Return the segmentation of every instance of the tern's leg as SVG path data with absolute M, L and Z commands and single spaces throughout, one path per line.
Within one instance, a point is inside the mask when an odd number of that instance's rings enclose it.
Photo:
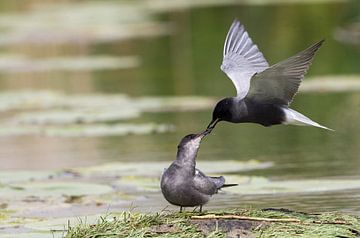
M 199 213 L 200 212 L 201 214 L 202 210 L 202 205 L 200 205 Z
M 183 207 L 181 205 L 180 207 L 180 213 L 184 212 L 183 211 Z

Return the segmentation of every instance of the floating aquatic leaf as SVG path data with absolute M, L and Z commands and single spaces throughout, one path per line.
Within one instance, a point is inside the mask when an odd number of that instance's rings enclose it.
M 62 136 L 66 137 L 83 136 L 97 136 L 162 133 L 174 130 L 174 126 L 165 124 L 144 123 L 144 124 L 125 123 L 109 124 L 89 124 L 92 123 L 115 121 L 139 117 L 144 112 L 155 112 L 187 110 L 200 110 L 209 108 L 213 105 L 214 100 L 204 97 L 149 97 L 131 98 L 124 95 L 66 95 L 59 93 L 43 91 L 21 91 L 19 92 L 10 92 L 0 93 L 0 111 L 17 110 L 16 113 L 9 118 L 3 119 L 3 124 L 0 123 L 0 136 L 36 135 L 47 136 Z M 26 112 L 21 112 L 22 109 L 28 111 Z M 40 110 L 51 108 L 51 110 Z M 32 109 L 37 111 L 30 111 Z
M 160 185 L 159 187 L 160 182 L 160 178 L 158 177 L 148 177 L 130 176 L 124 176 L 114 184 L 117 186 L 121 186 L 130 187 L 132 191 L 133 190 L 154 191 L 159 191 L 160 189 Z
M 62 105 L 53 105 L 63 109 L 28 112 L 25 112 L 17 114 L 10 120 L 11 123 L 22 124 L 60 124 L 83 123 L 88 123 L 112 121 L 130 119 L 140 117 L 142 112 L 188 111 L 193 110 L 200 110 L 208 108 L 213 104 L 213 100 L 199 97 L 163 97 L 165 98 L 155 97 L 135 98 L 131 99 L 120 95 L 120 97 L 112 96 L 102 96 L 96 95 L 92 96 L 77 96 L 60 99 Z
M 3 183 L 10 183 L 24 181 L 37 180 L 48 179 L 51 177 L 56 175 L 56 171 L 36 171 L 16 170 L 7 170 L 5 171 L 0 171 L 0 184 Z
M 1 232 L 0 233 L 0 238 L 3 232 L 4 233 L 13 233 L 24 232 L 28 230 L 24 230 L 22 226 L 23 224 L 33 222 L 37 222 L 43 220 L 40 218 L 17 217 L 15 214 L 17 212 L 13 211 L 8 211 L 7 209 L 5 214 L 8 216 L 6 216 L 0 220 L 0 228 Z M 25 209 L 28 207 L 24 206 L 23 209 Z
M 216 0 L 207 0 L 193 1 L 185 0 L 175 1 L 157 0 L 150 3 L 145 1 L 98 1 L 82 2 L 67 4 L 39 4 L 34 6 L 26 11 L 16 14 L 1 14 L 0 19 L 0 26 L 3 30 L 0 36 L 0 45 L 22 44 L 69 43 L 86 43 L 115 41 L 143 37 L 147 37 L 170 34 L 170 27 L 163 23 L 154 21 L 154 15 L 163 12 L 171 12 L 183 9 L 209 6 L 242 4 L 240 5 L 258 5 L 300 3 L 329 2 L 341 2 L 346 0 L 247 0 L 243 1 L 229 0 L 218 1 Z
M 63 94 L 59 92 L 47 91 L 11 91 L 0 93 L 0 111 L 42 109 L 52 109 L 50 113 L 55 112 L 60 114 L 61 112 L 66 113 L 96 112 L 105 112 L 110 113 L 110 111 L 119 118 L 122 113 L 118 111 L 124 111 L 125 116 L 129 113 L 133 114 L 137 111 L 142 112 L 154 112 L 175 111 L 199 110 L 211 108 L 215 101 L 213 98 L 195 96 L 155 97 L 140 97 L 134 98 L 121 94 L 112 94 L 72 95 Z M 35 117 L 39 114 L 44 117 L 48 112 L 41 112 L 31 112 L 18 115 L 22 118 L 25 114 L 27 118 Z M 16 122 L 18 114 L 13 118 Z M 31 121 L 37 122 L 36 118 Z M 89 116 L 95 117 L 90 114 Z M 83 115 L 85 118 L 87 115 Z
M 74 169 L 74 171 L 84 175 L 95 175 L 118 176 L 142 176 L 140 177 L 148 176 L 159 177 L 165 168 L 167 168 L 171 162 L 167 161 L 153 161 L 151 162 L 143 162 L 139 163 L 123 162 L 110 163 L 92 167 Z M 202 171 L 208 174 L 214 174 L 227 173 L 259 169 L 263 169 L 272 166 L 272 163 L 268 162 L 260 162 L 255 160 L 245 161 L 241 161 L 225 160 L 220 162 L 214 161 L 199 161 L 198 164 Z
M 60 101 L 63 97 L 63 95 L 59 93 L 48 91 L 9 91 L 0 93 L 0 111 L 16 110 L 27 109 L 38 109 L 51 108 L 58 105 Z
M 360 91 L 360 75 L 328 75 L 326 76 L 321 76 L 310 78 L 306 80 L 302 83 L 300 87 L 300 91 L 305 92 L 343 92 Z
M 9 136 L 14 136 L 33 135 L 38 135 L 42 132 L 40 128 L 32 127 L 28 127 L 22 126 L 24 127 L 6 126 L 2 125 L 2 127 L 0 131 L 0 137 Z
M 27 109 L 51 109 L 58 113 L 62 112 L 71 114 L 75 112 L 77 113 L 88 110 L 90 111 L 108 112 L 113 111 L 114 115 L 120 115 L 120 111 L 126 111 L 151 112 L 175 111 L 183 110 L 181 111 L 211 109 L 217 99 L 209 97 L 189 96 L 161 97 L 140 97 L 134 98 L 121 94 L 104 95 L 100 94 L 86 95 L 67 95 L 59 92 L 45 91 L 10 91 L 0 93 L 0 111 L 16 110 Z M 360 91 L 360 75 L 328 75 L 310 78 L 304 81 L 300 87 L 300 91 L 305 92 L 321 92 Z M 29 112 L 29 115 L 37 116 L 35 112 Z M 46 112 L 39 112 L 39 114 L 45 117 Z M 15 114 L 15 122 L 17 116 Z M 120 108 L 123 110 L 118 110 Z
M 52 136 L 63 136 L 67 137 L 80 136 L 114 136 L 134 134 L 141 134 L 162 133 L 171 131 L 175 128 L 170 125 L 166 125 L 162 124 L 158 125 L 153 123 L 142 124 L 138 124 L 122 123 L 124 124 L 102 125 L 98 124 L 98 125 L 71 126 L 62 128 L 58 127 L 50 127 L 45 130 L 45 135 Z
M 9 198 L 14 197 L 18 198 L 30 196 L 45 197 L 53 197 L 65 195 L 70 196 L 93 195 L 106 193 L 114 191 L 110 186 L 104 185 L 91 183 L 69 182 L 59 182 L 45 181 L 43 182 L 33 182 L 17 183 L 13 183 L 10 187 L 8 186 L 0 188 L 0 193 L 2 194 L 2 198 Z
M 116 191 L 116 192 L 98 195 L 94 200 L 96 203 L 105 204 L 114 204 L 114 200 L 115 201 L 118 203 L 122 203 L 130 201 L 133 201 L 140 197 L 137 195 L 139 194 L 130 194 L 129 191 Z
M 224 160 L 222 161 L 197 161 L 197 166 L 202 169 L 201 170 L 207 174 L 213 174 L 230 173 L 237 172 L 254 170 L 261 169 L 266 169 L 273 166 L 273 162 L 262 162 L 255 160 L 244 161 L 228 160 Z
M 0 238 L 63 238 L 64 236 L 65 235 L 61 232 L 53 232 L 47 231 L 49 232 L 29 232 L 19 233 L 5 234 L 1 234 L 0 232 Z
M 208 97 L 190 96 L 176 96 L 174 97 L 142 97 L 133 99 L 134 106 L 145 112 L 163 112 L 194 111 L 207 109 L 212 108 L 216 100 L 212 98 Z
M 0 55 L 0 71 L 3 73 L 35 72 L 50 71 L 58 70 L 67 71 L 84 71 L 106 69 L 112 69 L 133 68 L 139 66 L 139 60 L 137 57 L 133 56 L 116 57 L 112 56 L 78 56 L 51 58 L 36 58 L 34 59 L 23 56 L 9 55 Z
M 334 35 L 335 39 L 343 43 L 349 44 L 358 45 L 360 44 L 360 21 L 358 20 L 357 22 L 353 22 L 349 23 L 345 26 L 341 27 L 338 27 L 335 31 Z
M 0 26 L 3 30 L 0 39 L 0 45 L 19 44 L 27 44 L 31 43 L 35 44 L 56 43 L 87 43 L 118 40 L 161 35 L 168 34 L 168 27 L 164 24 L 154 22 L 150 17 L 150 12 L 145 10 L 146 5 L 140 5 L 136 3 L 126 2 L 106 1 L 94 2 L 92 1 L 67 4 L 40 4 L 36 5 L 26 11 L 19 13 L 8 14 L 4 13 L 0 15 Z
M 285 181 L 271 181 L 265 178 L 261 177 L 252 177 L 246 178 L 242 177 L 232 176 L 226 176 L 226 178 L 228 183 L 239 183 L 239 185 L 227 190 L 227 191 L 232 193 L 247 194 L 272 194 L 295 193 L 303 193 L 324 192 L 341 190 L 350 189 L 356 189 L 360 188 L 360 180 L 335 179 L 299 180 L 293 181 L 289 180 Z
M 186 0 L 173 1 L 159 0 L 154 0 L 156 1 L 151 1 L 151 5 L 149 6 L 152 10 L 160 12 L 169 12 L 178 11 L 183 9 L 194 8 L 206 7 L 215 6 L 238 5 L 263 5 L 286 4 L 300 4 L 298 3 L 305 4 L 325 3 L 336 2 L 343 2 L 347 0 L 244 0 L 240 1 L 236 0 L 224 0 L 220 1 L 216 0 L 200 0 L 196 1 Z
M 44 111 L 34 112 L 22 113 L 17 116 L 10 122 L 20 124 L 61 124 L 84 123 L 88 123 L 101 122 L 121 120 L 129 119 L 139 117 L 140 111 L 133 108 L 122 108 L 121 110 L 117 110 L 113 108 L 105 107 L 107 108 L 82 109 L 58 110 Z
M 126 123 L 119 123 L 117 124 L 83 124 L 75 125 L 53 126 L 9 126 L 1 128 L 0 132 L 0 136 L 8 136 L 31 135 L 49 136 L 56 137 L 89 137 L 112 136 L 123 136 L 131 134 L 139 135 L 140 134 L 163 133 L 175 130 L 174 129 L 174 126 L 170 125 L 162 124 L 148 123 L 144 124 Z
M 96 224 L 96 222 L 100 219 L 100 215 L 90 215 L 92 216 L 80 217 L 70 217 L 54 219 L 48 219 L 44 221 L 36 222 L 25 224 L 25 227 L 31 229 L 41 231 L 48 231 L 52 230 L 59 231 L 67 231 L 68 227 L 67 228 L 68 225 L 73 226 L 81 224 Z M 106 218 L 110 220 L 113 218 Z

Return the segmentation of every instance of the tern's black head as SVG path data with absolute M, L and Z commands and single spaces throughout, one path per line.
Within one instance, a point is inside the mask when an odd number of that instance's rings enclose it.
M 223 120 L 230 121 L 232 117 L 232 108 L 234 103 L 233 98 L 227 98 L 223 99 L 217 103 L 213 111 L 212 118 L 212 120 L 206 129 L 211 131 L 216 125 L 218 122 Z

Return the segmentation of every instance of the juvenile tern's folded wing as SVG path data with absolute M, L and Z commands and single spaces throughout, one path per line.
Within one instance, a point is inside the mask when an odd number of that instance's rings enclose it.
M 276 64 L 265 70 L 253 76 L 250 83 L 250 88 L 246 98 L 249 98 L 259 102 L 265 102 L 278 104 L 286 106 L 290 104 L 311 64 L 315 54 L 322 44 L 324 40 L 321 40 L 308 48 L 289 58 Z
M 215 184 L 217 188 L 218 189 L 222 188 L 224 186 L 225 182 L 225 180 L 223 176 L 219 176 L 221 177 L 209 177 Z
M 218 189 L 217 186 L 217 185 L 211 178 L 207 176 L 199 170 L 197 168 L 195 172 L 193 187 L 201 193 L 208 195 L 212 195 L 216 193 Z
M 236 88 L 237 92 L 237 97 L 244 98 L 248 92 L 250 85 L 250 80 L 252 76 L 256 73 L 262 72 L 264 70 L 269 67 L 268 63 L 258 48 L 252 41 L 248 34 L 238 20 L 235 20 L 232 24 L 226 37 L 223 53 L 223 61 L 221 66 L 221 70 L 227 74 L 227 75 L 232 81 Z

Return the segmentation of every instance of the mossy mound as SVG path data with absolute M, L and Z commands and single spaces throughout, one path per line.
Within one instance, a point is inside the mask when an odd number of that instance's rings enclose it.
M 255 237 L 268 238 L 307 237 L 312 238 L 316 237 L 321 238 L 341 237 L 354 238 L 360 237 L 360 217 L 349 215 L 334 213 L 312 214 L 291 211 L 286 209 L 265 209 L 263 210 L 241 210 L 222 212 L 195 214 L 197 213 L 169 213 L 145 214 L 125 212 L 118 216 L 114 217 L 106 217 L 101 219 L 95 224 L 82 224 L 75 227 L 70 227 L 66 238 L 101 237 L 232 237 L 251 238 Z

